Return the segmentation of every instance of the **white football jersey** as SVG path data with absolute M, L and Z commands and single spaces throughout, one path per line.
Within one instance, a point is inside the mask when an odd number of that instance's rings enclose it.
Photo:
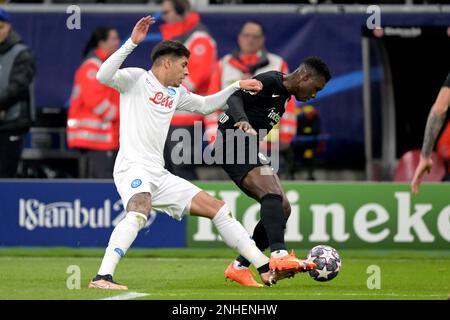
M 175 110 L 181 110 L 205 114 L 210 113 L 224 106 L 228 97 L 239 88 L 240 84 L 236 83 L 214 95 L 203 97 L 188 91 L 184 86 L 176 87 L 166 87 L 161 84 L 152 72 L 139 68 L 130 68 L 118 69 L 128 54 L 137 46 L 129 39 L 124 45 L 103 63 L 97 75 L 99 81 L 120 91 L 120 148 L 115 164 L 114 173 L 124 171 L 135 165 L 140 165 L 160 168 L 164 167 L 163 151 L 171 120 Z
M 138 164 L 155 167 L 164 167 L 163 151 L 167 135 L 173 114 L 176 109 L 183 110 L 190 110 L 195 111 L 195 106 L 199 104 L 195 99 L 193 94 L 188 93 L 186 89 L 182 86 L 177 88 L 173 87 L 165 87 L 158 81 L 151 71 L 134 68 L 128 68 L 120 70 L 121 75 L 127 73 L 128 81 L 128 86 L 127 90 L 121 91 L 120 100 L 120 148 L 116 162 L 115 170 L 122 168 L 121 162 L 124 162 L 129 165 Z

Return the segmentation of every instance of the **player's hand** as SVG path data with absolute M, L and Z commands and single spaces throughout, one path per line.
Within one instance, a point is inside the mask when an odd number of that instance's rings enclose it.
M 134 27 L 131 35 L 131 39 L 133 43 L 138 44 L 142 42 L 145 38 L 149 29 L 150 25 L 151 25 L 155 23 L 155 18 L 149 15 L 149 16 L 144 17 L 139 20 Z
M 262 90 L 263 86 L 261 82 L 259 80 L 253 79 L 248 79 L 246 80 L 240 80 L 239 83 L 240 87 L 242 90 L 246 90 L 255 93 L 257 93 Z
M 257 133 L 253 128 L 249 122 L 245 121 L 240 121 L 236 123 L 235 123 L 234 127 L 240 129 L 246 133 L 256 136 L 257 134 Z
M 418 163 L 418 165 L 415 171 L 414 176 L 411 182 L 411 192 L 415 194 L 419 192 L 419 188 L 422 181 L 423 175 L 426 173 L 430 173 L 432 168 L 432 163 L 433 165 L 431 158 L 423 158 L 421 154 L 419 165 Z

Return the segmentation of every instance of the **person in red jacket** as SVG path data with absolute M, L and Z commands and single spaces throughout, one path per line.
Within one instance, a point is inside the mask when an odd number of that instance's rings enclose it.
M 258 74 L 268 71 L 279 71 L 283 73 L 289 73 L 288 66 L 285 60 L 281 57 L 266 50 L 264 46 L 265 38 L 264 28 L 258 21 L 246 21 L 242 27 L 238 36 L 238 48 L 232 53 L 225 55 L 221 60 L 216 63 L 208 91 L 208 95 L 214 93 L 227 86 L 231 82 L 242 79 L 248 79 Z M 278 142 L 281 150 L 287 149 L 296 133 L 297 127 L 297 119 L 295 111 L 295 99 L 291 99 L 286 106 L 286 110 L 277 126 L 271 131 L 262 144 L 262 148 L 271 150 L 274 142 Z M 214 142 L 216 135 L 218 124 L 218 112 L 205 117 L 205 133 L 210 143 Z
M 67 129 L 67 142 L 69 148 L 78 149 L 86 156 L 88 163 L 87 168 L 87 178 L 112 178 L 113 167 L 119 146 L 119 92 L 102 84 L 96 79 L 96 75 L 103 61 L 118 49 L 120 40 L 116 30 L 109 27 L 98 27 L 93 33 L 84 50 L 84 59 L 75 74 L 68 114 Z M 82 177 L 85 173 L 80 173 Z
M 190 4 L 188 0 L 164 0 L 162 3 L 162 12 L 165 23 L 159 27 L 164 40 L 177 40 L 183 43 L 191 53 L 189 60 L 189 76 L 183 81 L 183 85 L 189 90 L 194 93 L 202 95 L 206 95 L 208 91 L 210 80 L 214 65 L 217 59 L 217 54 L 216 43 L 204 25 L 201 23 L 199 14 L 191 9 Z M 193 159 L 194 155 L 194 143 L 201 145 L 202 140 L 194 141 L 194 124 L 197 122 L 200 126 L 204 116 L 185 112 L 177 111 L 172 120 L 167 139 L 164 152 L 164 157 L 167 169 L 174 174 L 189 180 L 194 180 L 198 178 L 196 173 Z M 183 129 L 190 133 L 191 143 L 187 143 L 187 141 L 171 141 L 172 133 L 178 129 Z M 190 158 L 190 163 L 174 164 L 171 160 L 171 153 L 174 151 L 177 155 L 181 153 L 176 148 L 182 149 L 184 158 Z M 189 152 L 191 155 L 185 155 L 184 152 Z

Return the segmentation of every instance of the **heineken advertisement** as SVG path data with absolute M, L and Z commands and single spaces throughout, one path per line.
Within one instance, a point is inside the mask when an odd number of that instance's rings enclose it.
M 419 195 L 412 195 L 408 184 L 368 183 L 307 183 L 285 182 L 283 186 L 293 209 L 285 230 L 285 238 L 290 248 L 310 248 L 319 244 L 326 244 L 339 248 L 364 248 L 383 249 L 387 248 L 436 249 L 450 249 L 450 184 L 424 184 Z M 260 204 L 242 193 L 234 184 L 226 182 L 217 183 L 198 183 L 197 185 L 216 197 L 225 201 L 237 218 L 250 233 L 259 219 Z M 220 247 L 225 246 L 210 220 L 191 216 L 188 220 L 187 243 L 189 247 Z

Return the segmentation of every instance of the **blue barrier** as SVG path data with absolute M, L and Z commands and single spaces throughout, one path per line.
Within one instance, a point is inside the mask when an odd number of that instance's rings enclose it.
M 123 206 L 112 182 L 93 182 L 76 180 L 52 181 L 16 181 L 1 180 L 0 185 L 0 246 L 57 246 L 80 247 L 106 247 L 111 233 L 114 227 L 123 216 Z M 139 234 L 133 246 L 138 247 L 186 247 L 186 220 L 177 221 L 164 214 L 152 213 L 146 227 Z

